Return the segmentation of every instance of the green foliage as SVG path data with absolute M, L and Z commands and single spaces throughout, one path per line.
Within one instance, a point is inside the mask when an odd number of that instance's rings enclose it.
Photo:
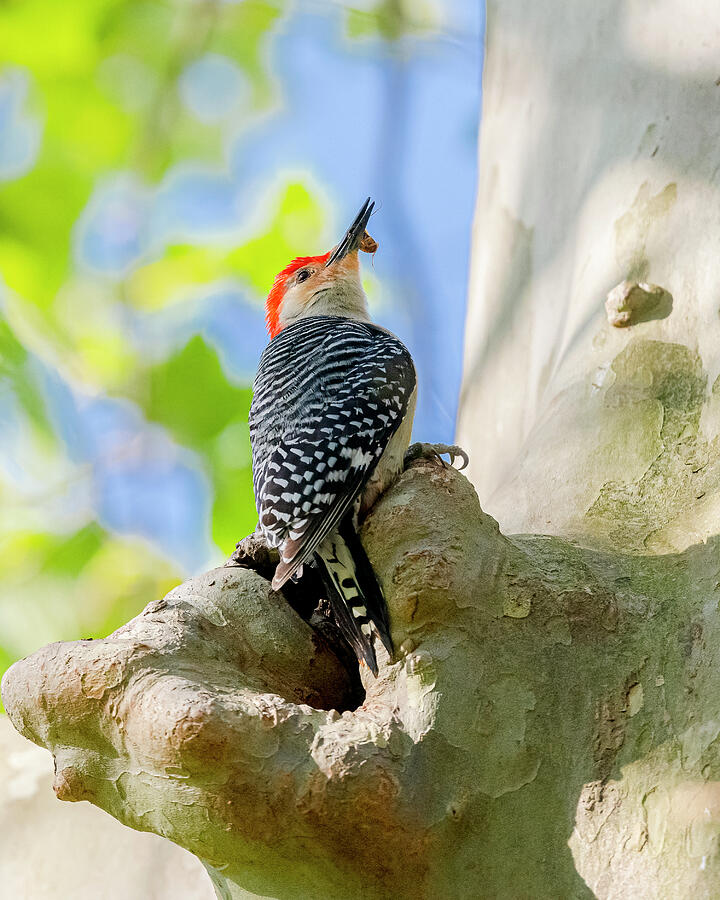
M 348 13 L 347 22 L 347 32 L 349 37 L 357 39 L 380 37 L 388 41 L 396 41 L 405 34 L 427 32 L 432 26 L 432 8 L 419 0 L 381 0 L 368 10 L 351 8 Z
M 260 292 L 267 293 L 275 275 L 292 258 L 313 251 L 308 245 L 308 235 L 316 235 L 322 232 L 324 221 L 320 206 L 305 185 L 294 182 L 287 185 L 276 207 L 273 219 L 268 228 L 245 244 L 236 248 L 229 254 L 228 261 L 234 273 L 248 281 Z M 317 252 L 325 248 L 316 247 Z
M 215 438 L 224 427 L 236 420 L 247 421 L 251 392 L 231 385 L 222 371 L 217 355 L 200 336 L 196 336 L 179 352 L 165 362 L 148 369 L 144 380 L 147 399 L 144 405 L 150 418 L 166 426 L 180 443 L 203 450 L 210 438 Z
M 199 121 L 183 102 L 178 84 L 187 66 L 209 53 L 225 55 L 247 81 L 246 115 L 262 114 L 276 104 L 276 85 L 267 63 L 267 41 L 284 13 L 284 3 L 255 0 L 237 4 L 171 3 L 166 0 L 87 0 L 57 5 L 38 0 L 0 4 L 0 87 L 8 73 L 20 73 L 29 88 L 21 110 L 43 130 L 39 152 L 20 175 L 0 179 L 0 400 L 22 417 L 6 435 L 9 466 L 0 467 L 0 500 L 7 514 L 0 517 L 0 673 L 14 659 L 48 640 L 105 635 L 180 580 L 184 573 L 144 540 L 110 534 L 92 515 L 43 516 L 43 507 L 57 509 L 73 483 L 86 483 L 92 495 L 93 462 L 79 459 L 59 436 L 59 417 L 50 410 L 41 372 L 48 368 L 80 394 L 109 396 L 133 402 L 205 471 L 212 500 L 211 536 L 220 561 L 255 524 L 247 420 L 251 394 L 249 384 L 237 384 L 228 377 L 214 349 L 198 335 L 167 359 L 145 359 L 135 340 L 128 313 L 151 313 L 184 304 L 190 317 L 196 297 L 222 278 L 251 290 L 259 303 L 283 257 L 306 248 L 303 239 L 323 222 L 321 208 L 309 189 L 297 181 L 278 186 L 268 220 L 238 245 L 212 240 L 155 247 L 117 276 L 96 276 L 77 262 L 78 221 L 97 189 L 116 172 L 129 173 L 151 192 L 175 164 L 189 161 L 221 168 L 227 131 L 239 123 Z
M 292 258 L 312 250 L 308 245 L 308 236 L 323 232 L 324 216 L 320 205 L 305 185 L 293 181 L 279 188 L 277 196 L 268 203 L 272 217 L 259 232 L 242 244 L 228 249 L 211 245 L 169 245 L 162 257 L 136 267 L 126 280 L 126 301 L 140 309 L 160 309 L 177 302 L 191 299 L 201 289 L 219 280 L 234 279 L 254 289 L 258 298 L 266 295 L 277 272 Z
M 0 383 L 9 384 L 29 420 L 42 434 L 46 438 L 51 439 L 52 435 L 46 415 L 45 405 L 34 376 L 28 365 L 28 353 L 6 321 L 0 320 Z
M 247 422 L 252 390 L 231 384 L 223 372 L 217 354 L 198 335 L 167 361 L 149 369 L 142 381 L 147 396 L 138 398 L 150 419 L 164 425 L 179 443 L 197 450 L 203 457 L 213 488 L 213 538 L 218 545 L 229 550 L 240 537 L 253 530 L 256 518 L 252 488 L 249 435 Z
M 163 595 L 178 582 L 180 575 L 177 569 L 140 541 L 113 537 L 94 522 L 69 535 L 58 535 L 47 532 L 15 531 L 0 542 L 0 565 L 2 596 L 0 604 L 0 665 L 2 672 L 14 660 L 51 641 L 104 636 L 135 615 L 151 600 Z
M 103 507 L 103 472 L 136 460 L 148 433 L 163 431 L 169 460 L 180 459 L 210 496 L 211 520 L 197 513 L 198 544 L 214 546 L 217 562 L 256 524 L 247 419 L 251 388 L 230 378 L 215 348 L 192 327 L 181 330 L 183 343 L 141 340 L 148 320 L 200 321 L 204 302 L 219 286 L 243 292 L 244 306 L 261 319 L 263 299 L 277 271 L 293 256 L 327 250 L 327 205 L 308 178 L 284 172 L 267 182 L 252 233 L 234 234 L 231 214 L 222 234 L 186 226 L 150 233 L 154 204 L 178 171 L 194 168 L 231 183 L 228 149 L 285 101 L 270 65 L 269 45 L 287 20 L 285 0 L 246 0 L 240 3 L 208 3 L 203 0 L 77 0 L 62 5 L 36 0 L 0 2 L 0 421 L 0 673 L 10 661 L 50 640 L 105 635 L 188 573 L 180 553 L 172 561 L 148 540 L 111 533 Z M 227 66 L 241 87 L 227 115 L 201 116 L 183 91 L 187 72 L 208 58 Z M 346 33 L 355 38 L 380 36 L 391 39 L 427 27 L 425 7 L 384 0 L 373 11 L 345 14 Z M 8 84 L 21 85 L 15 111 L 41 138 L 20 170 L 3 172 Z M 107 266 L 89 260 L 82 240 L 105 190 L 117 183 L 131 185 L 101 225 L 122 252 Z M 128 410 L 136 430 L 122 446 L 98 449 L 103 437 L 84 425 L 79 409 L 96 400 Z M 123 209 L 124 197 L 138 195 Z

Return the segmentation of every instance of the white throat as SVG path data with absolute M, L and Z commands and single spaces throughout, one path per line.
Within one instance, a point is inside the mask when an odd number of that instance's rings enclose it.
M 306 305 L 305 315 L 332 315 L 341 316 L 360 321 L 370 321 L 366 295 L 359 281 L 352 279 L 338 279 L 332 286 L 321 291 Z
M 358 278 L 338 278 L 329 286 L 321 289 L 308 301 L 301 302 L 290 291 L 285 298 L 280 312 L 279 321 L 283 328 L 303 318 L 322 315 L 344 317 L 358 321 L 367 322 L 371 321 L 368 309 L 366 295 Z

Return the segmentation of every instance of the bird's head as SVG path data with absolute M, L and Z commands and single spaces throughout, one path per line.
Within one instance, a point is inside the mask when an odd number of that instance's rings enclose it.
M 305 317 L 313 315 L 338 315 L 362 321 L 369 321 L 366 297 L 360 280 L 358 250 L 376 246 L 365 230 L 374 206 L 369 197 L 340 242 L 330 252 L 317 256 L 296 258 L 276 276 L 266 304 L 266 321 L 270 338 L 274 337 L 285 327 Z

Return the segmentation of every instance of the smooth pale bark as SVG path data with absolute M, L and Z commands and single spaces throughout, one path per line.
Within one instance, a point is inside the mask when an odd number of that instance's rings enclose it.
M 472 474 L 487 516 L 463 475 L 431 462 L 416 462 L 379 502 L 364 525 L 363 540 L 387 595 L 397 659 L 381 658 L 380 678 L 365 677 L 366 699 L 353 708 L 353 683 L 344 666 L 258 572 L 222 568 L 186 583 L 105 641 L 53 645 L 14 666 L 3 681 L 3 699 L 17 729 L 56 755 L 56 792 L 67 800 L 89 799 L 133 827 L 155 831 L 191 850 L 206 863 L 221 897 L 324 898 L 446 898 L 717 897 L 720 871 L 720 537 L 720 338 L 720 203 L 714 182 L 720 169 L 718 10 L 708 2 L 502 2 L 489 4 L 478 217 L 459 439 L 471 453 Z
M 124 827 L 100 810 L 88 804 L 59 803 L 52 791 L 53 759 L 47 751 L 31 744 L 15 731 L 5 715 L 0 720 L 0 894 L 4 900 L 131 900 L 210 900 L 214 895 L 212 884 L 201 864 L 190 854 L 154 835 L 141 833 Z
M 629 550 L 679 551 L 719 531 L 720 511 L 713 445 L 720 429 L 720 183 L 720 6 L 712 0 L 650 0 L 582 2 L 499 0 L 489 3 L 480 154 L 480 175 L 466 344 L 465 379 L 458 438 L 472 452 L 470 475 L 486 508 L 505 530 L 571 535 Z M 649 320 L 624 329 L 611 326 L 604 306 L 607 294 L 624 280 L 653 283 L 668 292 L 673 300 L 648 311 Z
M 571 778 L 555 787 L 566 812 L 556 821 L 570 845 L 576 868 L 598 897 L 719 897 L 720 773 L 717 745 L 720 723 L 718 604 L 720 600 L 720 204 L 720 6 L 708 0 L 635 0 L 628 2 L 490 0 L 480 155 L 481 166 L 467 334 L 465 375 L 458 440 L 471 450 L 471 474 L 483 504 L 506 533 L 548 533 L 609 554 L 614 570 L 611 592 L 636 615 L 626 650 L 611 661 L 603 629 L 594 630 L 592 661 L 576 670 L 577 686 L 588 698 L 577 727 L 587 724 L 597 768 L 581 785 Z M 608 597 L 589 586 L 587 604 L 604 604 Z M 568 722 L 566 702 L 555 712 L 559 730 Z

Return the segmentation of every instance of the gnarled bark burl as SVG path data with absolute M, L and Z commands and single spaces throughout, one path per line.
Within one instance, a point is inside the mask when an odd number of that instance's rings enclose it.
M 53 644 L 13 666 L 3 681 L 3 700 L 17 729 L 55 754 L 57 795 L 66 800 L 89 800 L 132 827 L 155 831 L 191 850 L 205 862 L 221 897 L 336 898 L 583 896 L 567 843 L 577 813 L 574 853 L 592 860 L 593 842 L 610 842 L 618 859 L 629 853 L 647 868 L 666 866 L 656 853 L 639 854 L 657 817 L 670 834 L 696 822 L 697 853 L 713 838 L 704 809 L 718 801 L 703 794 L 705 776 L 719 767 L 713 734 L 691 725 L 678 734 L 684 692 L 720 686 L 720 667 L 693 670 L 696 648 L 720 645 L 708 631 L 707 602 L 716 603 L 720 569 L 717 540 L 673 556 L 647 557 L 586 550 L 555 537 L 504 537 L 480 507 L 473 488 L 459 472 L 432 461 L 413 462 L 364 523 L 363 540 L 388 596 L 397 661 L 382 657 L 378 680 L 366 673 L 364 702 L 352 710 L 352 681 L 333 653 L 261 575 L 246 568 L 219 568 L 183 584 L 105 640 Z M 682 853 L 667 865 L 693 866 L 699 861 Z M 619 762 L 633 763 L 620 780 Z

